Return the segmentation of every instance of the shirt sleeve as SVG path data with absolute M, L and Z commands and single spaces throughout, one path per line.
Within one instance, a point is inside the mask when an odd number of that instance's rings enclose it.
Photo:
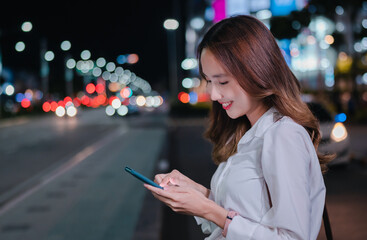
M 201 226 L 202 232 L 205 234 L 209 234 L 213 232 L 216 227 L 217 229 L 217 225 L 212 222 L 200 217 L 194 216 L 194 218 L 199 226 L 200 224 Z M 209 199 L 214 201 L 214 197 L 211 191 L 210 191 L 209 195 Z
M 294 123 L 286 123 L 280 122 L 265 133 L 261 161 L 265 181 L 269 190 L 272 206 L 264 215 L 259 223 L 251 221 L 243 216 L 236 216 L 230 224 L 228 230 L 227 239 L 237 240 L 238 239 L 309 239 L 310 233 L 311 209 L 309 174 L 310 163 L 312 156 L 310 146 L 311 141 L 307 133 L 303 127 Z

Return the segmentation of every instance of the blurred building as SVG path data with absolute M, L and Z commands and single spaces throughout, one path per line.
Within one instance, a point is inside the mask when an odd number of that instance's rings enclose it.
M 346 105 L 352 101 L 366 106 L 367 96 L 366 88 L 367 82 L 367 35 L 367 2 L 358 0 L 352 1 L 306 0 L 208 0 L 204 1 L 192 0 L 187 2 L 186 41 L 186 60 L 196 57 L 196 47 L 204 32 L 214 23 L 224 18 L 235 15 L 242 14 L 252 15 L 261 20 L 271 31 L 277 40 L 287 62 L 289 66 L 299 80 L 304 90 L 315 94 L 326 93 L 330 101 L 339 101 L 341 105 Z M 187 78 L 198 78 L 197 62 L 190 67 L 184 70 L 186 75 L 182 80 L 187 82 Z M 189 92 L 195 91 L 199 94 L 204 89 L 188 85 L 188 90 L 183 83 L 182 89 Z M 342 107 L 338 107 L 337 111 L 348 110 Z

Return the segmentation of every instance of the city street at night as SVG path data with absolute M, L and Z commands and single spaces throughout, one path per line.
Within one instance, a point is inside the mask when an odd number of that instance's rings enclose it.
M 324 200 L 324 182 L 326 187 L 326 205 L 334 240 L 367 240 L 367 0 L 334 1 L 330 0 L 167 0 L 155 1 L 135 0 L 107 1 L 99 3 L 80 1 L 53 1 L 48 4 L 29 2 L 5 1 L 0 16 L 0 240 L 199 240 L 207 237 L 192 215 L 199 216 L 212 222 L 205 227 L 211 239 L 245 239 L 263 240 L 264 236 L 275 239 L 333 240 L 325 234 L 324 223 L 318 234 L 318 225 Z M 189 178 L 184 177 L 175 171 L 157 185 L 152 181 L 158 173 L 169 173 L 175 169 Z M 143 185 L 142 181 L 161 188 L 165 191 Z M 322 177 L 319 168 L 324 169 L 329 168 Z

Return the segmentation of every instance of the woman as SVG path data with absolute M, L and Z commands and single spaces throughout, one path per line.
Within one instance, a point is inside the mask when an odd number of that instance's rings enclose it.
M 331 157 L 316 154 L 320 136 L 318 122 L 300 97 L 300 85 L 288 67 L 274 38 L 265 25 L 251 16 L 237 16 L 223 20 L 212 27 L 206 34 L 198 47 L 198 53 L 200 73 L 207 83 L 207 90 L 213 102 L 210 118 L 211 122 L 205 134 L 213 143 L 213 158 L 218 167 L 212 178 L 210 190 L 188 178 L 176 170 L 168 174 L 157 174 L 155 180 L 164 190 L 145 185 L 156 197 L 177 212 L 193 215 L 204 232 L 210 234 L 209 239 L 316 239 L 320 229 L 325 197 L 325 189 L 321 169 L 325 170 L 325 165 Z

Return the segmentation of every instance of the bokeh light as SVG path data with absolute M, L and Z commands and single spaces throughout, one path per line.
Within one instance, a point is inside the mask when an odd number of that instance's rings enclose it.
M 96 90 L 96 88 L 94 84 L 92 83 L 88 83 L 90 84 L 87 84 L 86 88 L 86 92 L 90 94 L 93 94 Z
M 101 68 L 105 66 L 106 65 L 106 61 L 105 58 L 101 57 L 96 60 L 96 65 Z
M 76 116 L 77 112 L 77 109 L 73 106 L 71 106 L 67 108 L 66 113 L 69 117 L 72 117 Z
M 14 86 L 10 84 L 4 84 L 3 88 L 5 88 L 5 94 L 9 96 L 13 95 L 15 91 Z
M 179 22 L 177 20 L 173 19 L 169 19 L 165 20 L 163 25 L 165 29 L 170 30 L 176 30 L 179 26 Z
M 65 108 L 61 106 L 58 106 L 56 109 L 55 114 L 59 117 L 63 117 L 65 114 Z
M 136 64 L 139 60 L 139 58 L 137 54 L 129 54 L 127 58 L 127 62 L 130 64 Z
M 55 55 L 52 51 L 47 51 L 44 56 L 45 60 L 48 61 L 52 61 L 54 59 Z
M 121 105 L 121 100 L 118 98 L 116 98 L 112 100 L 111 105 L 114 109 L 118 109 Z
M 42 106 L 43 111 L 45 112 L 49 112 L 51 109 L 51 104 L 48 102 L 44 102 Z
M 76 61 L 73 59 L 68 59 L 66 63 L 67 68 L 72 69 L 76 67 Z
M 121 97 L 125 98 L 129 98 L 131 97 L 133 93 L 130 87 L 126 87 L 124 88 L 123 88 L 120 92 Z
M 67 40 L 66 40 L 62 42 L 60 46 L 60 47 L 63 51 L 67 51 L 71 49 L 71 42 Z
M 21 101 L 21 106 L 24 108 L 26 108 L 30 107 L 31 103 L 31 101 L 29 99 L 25 98 Z
M 107 62 L 106 69 L 107 71 L 112 72 L 114 71 L 116 67 L 115 63 L 111 62 L 109 62 L 108 64 Z
M 102 94 L 105 90 L 105 86 L 103 84 L 99 83 L 95 86 L 95 91 L 100 94 L 101 92 Z
M 178 99 L 183 103 L 188 103 L 190 101 L 190 97 L 188 93 L 184 92 L 180 92 L 178 95 Z
M 123 116 L 127 115 L 128 111 L 128 107 L 124 105 L 121 105 L 117 110 L 118 115 Z
M 113 116 L 114 115 L 116 110 L 110 105 L 108 105 L 105 110 L 106 114 L 109 116 Z
M 345 122 L 347 118 L 346 114 L 344 113 L 340 113 L 336 115 L 335 116 L 335 122 Z
M 15 46 L 15 50 L 18 52 L 21 52 L 25 50 L 25 43 L 21 41 L 20 41 L 18 42 L 17 42 Z
M 80 55 L 80 56 L 83 60 L 87 60 L 90 59 L 91 56 L 91 52 L 88 50 L 83 50 Z
M 23 23 L 21 27 L 21 28 L 23 32 L 30 32 L 32 30 L 33 26 L 31 22 L 27 21 Z
M 136 99 L 136 104 L 139 106 L 144 106 L 146 102 L 146 101 L 145 97 L 140 95 L 140 97 L 139 95 Z
M 54 101 L 52 101 L 50 105 L 51 105 L 51 111 L 54 112 L 55 112 L 58 106 L 58 104 Z

